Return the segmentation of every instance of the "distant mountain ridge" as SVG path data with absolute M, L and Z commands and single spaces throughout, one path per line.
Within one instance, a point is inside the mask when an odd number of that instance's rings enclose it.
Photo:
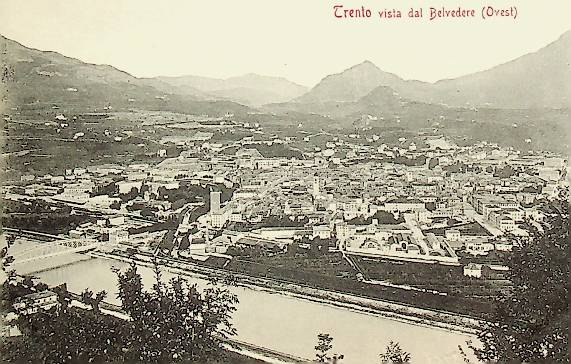
M 535 52 L 527 54 L 516 59 L 487 70 L 452 79 L 442 80 L 435 83 L 429 83 L 412 80 L 405 80 L 396 75 L 383 71 L 371 62 L 367 61 L 349 68 L 342 72 L 325 77 L 307 93 L 293 100 L 292 103 L 304 103 L 351 102 L 356 101 L 379 86 L 390 87 L 403 97 L 415 101 L 437 104 L 442 104 L 453 107 L 485 107 L 515 109 L 538 108 L 571 108 L 571 30 L 561 36 L 558 40 Z
M 425 90 L 423 95 L 416 94 L 402 90 L 397 90 L 407 97 L 418 99 L 427 102 L 441 102 L 457 106 L 469 105 L 505 108 L 571 108 L 571 31 L 567 31 L 557 40 L 535 52 L 520 57 L 487 70 L 449 80 L 442 80 Z
M 100 65 L 88 63 L 50 51 L 44 51 L 26 47 L 17 42 L 0 35 L 0 49 L 5 51 L 0 60 L 10 71 L 12 78 L 9 89 L 11 99 L 20 104 L 55 104 L 84 105 L 99 109 L 107 106 L 127 108 L 147 106 L 155 108 L 175 107 L 178 111 L 193 110 L 198 113 L 213 110 L 213 105 L 218 104 L 222 110 L 230 111 L 245 110 L 252 106 L 270 102 L 282 102 L 298 96 L 307 91 L 306 87 L 298 85 L 283 78 L 262 76 L 252 74 L 221 80 L 191 76 L 182 78 L 172 77 L 138 78 L 126 72 L 109 65 Z M 189 84 L 188 79 L 202 81 Z
M 354 66 L 340 73 L 327 76 L 323 79 L 307 93 L 293 100 L 295 102 L 305 103 L 320 102 L 334 102 L 339 101 L 344 102 L 355 101 L 364 96 L 379 86 L 387 86 L 392 87 L 398 83 L 403 82 L 398 76 L 381 70 L 369 60 Z
M 307 87 L 299 85 L 284 78 L 258 75 L 259 74 L 249 73 L 244 75 L 225 79 L 221 79 L 197 76 L 161 77 L 156 77 L 155 79 L 173 86 L 183 89 L 197 90 L 204 94 L 214 98 L 219 98 L 231 100 L 252 106 L 259 106 L 264 104 L 288 101 L 301 95 L 308 91 Z
M 0 36 L 0 49 L 5 50 L 1 60 L 9 76 L 8 89 L 10 100 L 20 106 L 38 107 L 54 105 L 66 105 L 70 107 L 83 107 L 92 110 L 100 110 L 108 106 L 115 108 L 139 107 L 145 105 L 157 108 L 170 107 L 184 103 L 191 105 L 195 102 L 200 102 L 200 98 L 188 96 L 178 97 L 172 87 L 167 84 L 151 84 L 146 80 L 139 79 L 112 66 L 91 64 L 50 51 L 42 51 L 26 47 L 10 39 Z
M 542 108 L 571 109 L 571 31 L 567 31 L 557 40 L 537 51 L 484 71 L 433 83 L 405 80 L 396 75 L 382 70 L 370 61 L 365 61 L 342 72 L 327 76 L 309 90 L 284 78 L 251 74 L 225 79 L 193 76 L 137 78 L 112 66 L 90 64 L 54 52 L 31 49 L 0 35 L 0 45 L 5 52 L 3 63 L 9 64 L 14 77 L 11 93 L 23 103 L 48 102 L 76 104 L 117 105 L 124 107 L 146 105 L 169 108 L 176 103 L 176 110 L 190 110 L 200 106 L 212 111 L 216 103 L 233 111 L 263 106 L 265 110 L 291 111 L 327 115 L 340 114 L 339 110 L 329 110 L 333 106 L 339 109 L 341 103 L 350 103 L 351 113 L 358 113 L 359 106 L 368 109 L 373 105 L 378 109 L 394 109 L 412 102 L 458 108 L 472 108 L 521 109 Z

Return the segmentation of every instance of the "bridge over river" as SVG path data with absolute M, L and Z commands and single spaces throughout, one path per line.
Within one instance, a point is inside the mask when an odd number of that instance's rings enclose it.
M 20 229 L 3 228 L 5 235 L 14 235 L 16 239 L 10 249 L 10 255 L 15 259 L 12 264 L 12 268 L 21 273 L 29 273 L 54 268 L 81 260 L 90 259 L 86 255 L 79 254 L 99 247 L 103 244 L 97 240 L 82 238 L 77 239 Z

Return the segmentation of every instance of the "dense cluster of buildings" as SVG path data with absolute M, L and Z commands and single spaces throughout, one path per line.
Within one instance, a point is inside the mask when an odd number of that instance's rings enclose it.
M 490 250 L 507 251 L 512 248 L 500 239 L 504 234 L 527 235 L 524 221 L 539 221 L 544 217 L 539 205 L 542 200 L 556 198 L 560 189 L 567 187 L 567 160 L 547 152 L 524 155 L 514 150 L 483 142 L 475 145 L 461 147 L 442 137 L 426 136 L 411 142 L 402 137 L 396 145 L 385 145 L 379 136 L 347 136 L 321 135 L 323 146 L 301 151 L 299 156 L 263 156 L 260 146 L 294 149 L 295 137 L 280 138 L 276 135 L 265 135 L 257 127 L 256 136 L 212 143 L 213 132 L 195 132 L 184 140 L 162 138 L 161 144 L 175 144 L 182 149 L 178 156 L 168 157 L 159 150 L 160 164 L 98 165 L 66 170 L 64 175 L 22 176 L 21 183 L 9 187 L 7 198 L 24 200 L 41 199 L 49 203 L 64 203 L 76 209 L 102 215 L 96 222 L 82 226 L 70 233 L 80 237 L 106 236 L 107 249 L 128 246 L 133 249 L 151 250 L 168 239 L 168 249 L 182 255 L 223 253 L 232 245 L 249 245 L 272 246 L 287 250 L 288 244 L 299 244 L 316 239 L 327 241 L 329 249 L 357 255 L 446 264 L 461 264 L 457 254 L 460 249 L 473 255 L 486 255 Z M 176 222 L 163 230 L 145 231 L 145 227 L 170 220 Z M 187 191 L 193 187 L 202 188 L 202 195 L 192 197 Z M 309 141 L 313 135 L 303 134 L 299 139 Z M 229 196 L 223 199 L 224 188 Z

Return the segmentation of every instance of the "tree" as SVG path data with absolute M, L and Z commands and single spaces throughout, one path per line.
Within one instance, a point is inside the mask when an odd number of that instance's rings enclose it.
M 140 197 L 144 198 L 144 196 L 146 192 L 150 192 L 150 186 L 148 184 L 144 183 L 143 183 L 141 187 L 140 186 L 139 195 Z
M 81 300 L 82 302 L 91 306 L 95 312 L 99 313 L 100 311 L 99 304 L 104 300 L 107 295 L 107 293 L 105 290 L 101 291 L 94 295 L 94 294 L 91 290 L 87 289 L 84 290 L 81 295 Z
M 16 238 L 16 236 L 14 235 L 10 235 L 8 236 L 7 236 L 6 240 L 7 248 L 8 248 L 15 242 Z
M 2 261 L 2 268 L 3 270 L 7 270 L 11 264 L 15 261 L 14 257 L 10 255 L 7 255 Z
M 496 168 L 496 170 L 494 172 L 494 176 L 500 178 L 508 178 L 512 176 L 517 173 L 510 165 L 507 165 L 502 168 Z
M 459 223 L 459 221 L 453 218 L 449 218 L 451 219 L 448 219 L 446 223 L 448 227 L 453 226 Z
M 57 290 L 56 290 L 58 301 L 62 310 L 66 311 L 69 306 L 70 301 L 71 303 L 72 298 L 68 291 L 64 289 L 59 289 Z
M 386 349 L 385 353 L 380 354 L 381 364 L 405 364 L 410 362 L 411 358 L 410 354 L 401 349 L 400 344 L 396 342 L 390 341 Z
M 328 242 L 321 239 L 321 238 L 317 237 L 311 240 L 310 241 L 310 245 L 309 256 L 314 258 L 326 254 L 328 251 Z
M 111 209 L 119 210 L 121 207 L 121 203 L 119 201 L 115 201 L 111 203 L 109 207 Z
M 102 301 L 106 298 L 107 294 L 108 293 L 104 290 L 99 292 L 98 292 L 95 297 L 92 301 L 91 303 L 92 307 L 95 312 L 100 312 L 100 308 L 99 306 Z
M 9 362 L 25 362 L 57 364 L 62 363 L 115 362 L 124 362 L 124 348 L 128 347 L 127 337 L 129 328 L 123 320 L 68 306 L 65 310 L 54 307 L 48 311 L 41 310 L 37 313 L 30 315 L 20 315 L 17 323 L 23 335 L 22 339 L 2 343 L 1 351 L 3 355 L 2 360 Z
M 46 284 L 42 282 L 38 282 L 35 286 L 36 290 L 39 292 L 41 292 L 49 289 L 49 286 Z
M 344 354 L 334 354 L 330 357 L 329 351 L 333 348 L 332 344 L 333 338 L 329 334 L 321 333 L 318 336 L 318 344 L 314 347 L 316 351 L 316 357 L 318 362 L 328 363 L 335 364 L 339 363 L 340 360 L 344 358 Z
M 168 283 L 163 282 L 158 265 L 155 264 L 155 283 L 150 291 L 143 291 L 141 276 L 137 272 L 137 265 L 133 264 L 123 273 L 117 272 L 119 284 L 119 296 L 122 301 L 122 308 L 133 319 L 128 341 L 133 344 L 127 356 L 128 361 L 157 362 L 175 362 L 185 360 L 194 360 L 200 362 L 220 354 L 223 340 L 236 333 L 231 322 L 231 315 L 236 309 L 238 298 L 227 289 L 214 284 L 200 292 L 195 284 L 189 284 L 184 278 L 178 277 L 172 278 Z
M 138 196 L 139 192 L 137 188 L 136 187 L 132 187 L 130 191 L 125 194 L 120 194 L 119 196 L 122 202 L 127 202 L 134 199 Z
M 571 318 L 569 314 L 569 243 L 569 205 L 564 194 L 560 200 L 549 203 L 544 209 L 548 215 L 542 232 L 532 227 L 528 238 L 512 238 L 517 245 L 508 260 L 509 271 L 508 276 L 513 286 L 510 293 L 496 301 L 494 317 L 483 327 L 478 336 L 483 348 L 473 348 L 477 357 L 484 361 L 494 361 L 498 363 L 545 363 L 570 362 L 568 346 L 568 324 Z
M 437 158 L 430 158 L 428 168 L 432 170 L 433 169 L 439 164 L 439 159 Z
M 329 351 L 333 348 L 332 344 L 333 338 L 329 334 L 320 333 L 318 336 L 318 343 L 315 347 L 316 355 L 318 362 L 326 362 L 329 358 Z
M 297 253 L 299 250 L 299 244 L 295 242 L 293 243 L 288 245 L 286 249 L 287 249 L 286 252 L 288 256 L 290 256 L 295 257 Z
M 23 280 L 22 283 L 23 286 L 29 288 L 34 288 L 35 286 L 35 285 L 33 281 L 33 277 L 32 276 L 26 275 Z

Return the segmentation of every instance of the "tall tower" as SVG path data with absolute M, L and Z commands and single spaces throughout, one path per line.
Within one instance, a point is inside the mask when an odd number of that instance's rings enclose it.
M 313 185 L 312 187 L 314 196 L 318 196 L 320 193 L 320 184 L 319 177 L 315 176 L 313 180 Z
M 211 191 L 210 194 L 210 212 L 214 214 L 216 214 L 220 212 L 221 198 L 221 192 L 219 191 Z

